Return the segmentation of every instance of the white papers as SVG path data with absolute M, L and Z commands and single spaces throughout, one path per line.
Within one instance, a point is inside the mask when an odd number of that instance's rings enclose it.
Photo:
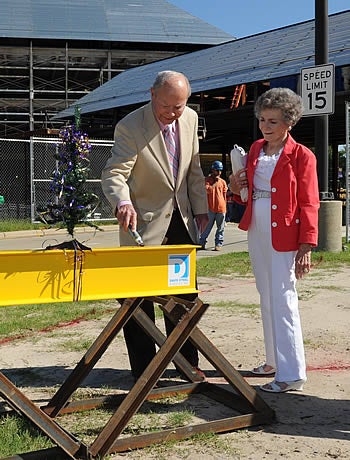
M 230 154 L 232 169 L 233 173 L 235 174 L 238 170 L 246 168 L 246 165 L 247 155 L 243 148 L 235 144 L 233 149 L 231 150 Z M 243 202 L 246 202 L 248 198 L 248 188 L 246 187 L 240 190 L 240 195 Z

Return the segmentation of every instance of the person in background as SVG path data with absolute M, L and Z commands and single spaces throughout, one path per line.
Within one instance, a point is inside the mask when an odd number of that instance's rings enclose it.
M 209 221 L 207 226 L 200 236 L 200 244 L 202 249 L 205 249 L 206 242 L 215 222 L 217 227 L 215 234 L 215 251 L 220 251 L 224 242 L 225 219 L 226 211 L 226 195 L 228 187 L 226 181 L 220 177 L 223 170 L 223 165 L 221 161 L 214 161 L 211 167 L 211 173 L 205 179 L 205 184 L 207 195 L 209 211 Z
M 266 354 L 266 362 L 252 370 L 253 374 L 266 375 L 275 375 L 274 380 L 260 387 L 264 391 L 276 393 L 302 389 L 307 379 L 301 322 L 299 313 L 296 280 L 301 278 L 311 270 L 311 249 L 317 245 L 319 196 L 315 154 L 307 148 L 294 140 L 289 132 L 302 116 L 303 109 L 301 97 L 288 88 L 275 88 L 267 91 L 258 98 L 255 105 L 255 112 L 263 138 L 254 142 L 250 149 L 247 160 L 247 168 L 239 171 L 231 177 L 231 187 L 235 194 L 235 198 L 240 202 L 239 191 L 248 186 L 249 194 L 246 209 L 239 225 L 240 229 L 248 231 L 248 247 L 257 288 L 259 292 Z
M 226 194 L 226 209 L 225 222 L 233 222 L 234 216 L 235 201 L 233 192 L 230 190 L 230 186 L 228 183 L 228 188 Z M 229 177 L 232 173 L 232 171 L 229 175 Z
M 139 232 L 145 245 L 159 245 L 198 244 L 198 233 L 204 230 L 208 221 L 208 210 L 203 173 L 200 166 L 197 130 L 198 126 L 198 115 L 186 105 L 191 92 L 190 84 L 186 76 L 174 71 L 163 71 L 158 74 L 151 89 L 151 102 L 129 114 L 116 125 L 111 156 L 102 173 L 102 185 L 104 193 L 109 200 L 120 225 L 120 245 L 125 246 L 136 245 L 133 237 L 129 234 L 128 229 Z M 135 379 L 139 378 L 156 353 L 155 344 L 132 317 L 123 328 L 132 372 Z M 200 376 L 205 376 L 198 366 L 198 351 L 188 340 L 180 350 Z M 155 316 L 153 303 L 145 299 L 141 307 L 154 322 Z M 168 334 L 174 329 L 172 323 L 165 317 L 166 330 Z M 179 296 L 191 302 L 197 297 L 196 293 Z
M 245 205 L 243 205 L 237 202 L 234 197 L 234 193 L 232 192 L 230 188 L 230 184 L 228 184 L 228 189 L 226 195 L 226 204 L 227 208 L 225 220 L 227 224 L 227 222 L 239 223 L 242 217 L 245 210 Z M 229 176 L 229 178 L 232 173 L 232 171 Z

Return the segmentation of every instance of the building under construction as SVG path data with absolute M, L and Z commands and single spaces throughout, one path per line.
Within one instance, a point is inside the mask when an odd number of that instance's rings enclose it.
M 28 137 L 29 133 L 47 133 L 53 128 L 61 126 L 62 122 L 51 120 L 54 115 L 68 107 L 75 101 L 127 69 L 208 47 L 233 39 L 230 35 L 163 0 L 139 0 L 132 2 L 125 0 L 106 1 L 92 0 L 22 0 L 18 2 L 2 0 L 0 19 L 0 138 Z M 103 121 L 99 128 L 103 131 Z

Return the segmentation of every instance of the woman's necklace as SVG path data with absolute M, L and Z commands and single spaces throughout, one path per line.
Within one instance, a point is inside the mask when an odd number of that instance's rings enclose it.
M 284 144 L 278 146 L 280 147 L 272 148 L 266 148 L 266 145 L 264 149 L 264 153 L 266 156 L 270 156 L 277 155 L 281 152 L 284 147 Z

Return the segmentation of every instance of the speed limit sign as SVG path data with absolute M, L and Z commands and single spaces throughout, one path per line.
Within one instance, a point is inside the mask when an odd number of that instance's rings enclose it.
M 335 79 L 335 68 L 334 64 L 327 64 L 314 67 L 301 69 L 301 95 L 304 107 L 304 116 L 310 116 L 331 114 L 334 113 Z

